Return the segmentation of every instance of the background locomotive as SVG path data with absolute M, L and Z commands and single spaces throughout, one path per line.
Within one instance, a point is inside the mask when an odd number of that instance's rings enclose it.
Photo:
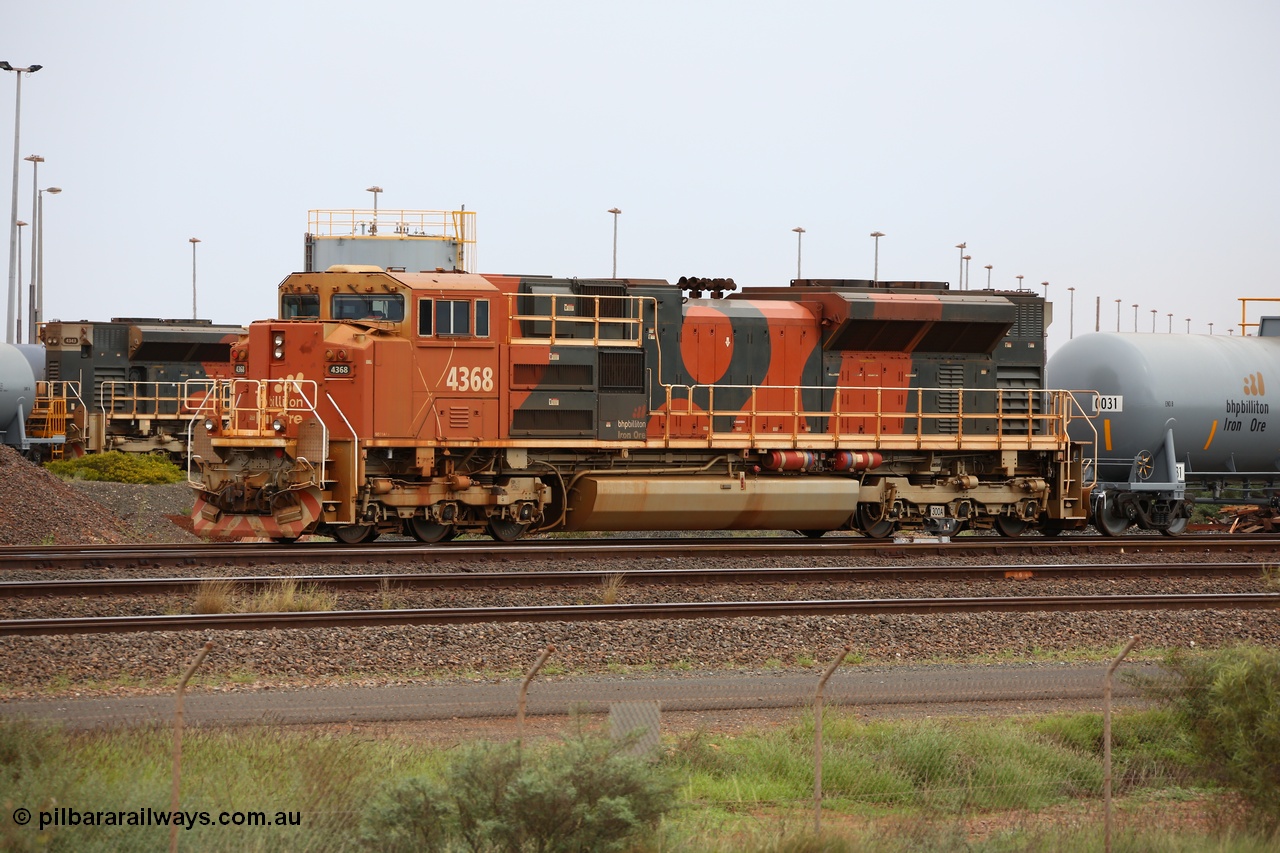
M 109 321 L 52 322 L 39 326 L 39 344 L 19 345 L 0 344 L 0 442 L 17 447 L 33 460 L 113 450 L 128 452 L 166 452 L 178 459 L 186 452 L 192 415 L 188 399 L 208 392 L 207 376 L 227 377 L 230 343 L 246 330 L 242 326 L 216 325 L 207 320 L 120 318 Z M 339 263 L 376 263 L 391 269 L 430 267 L 465 270 L 475 258 L 476 213 L 462 210 L 310 209 L 303 244 L 304 270 Z
M 587 280 L 400 271 L 349 265 L 291 275 L 280 284 L 280 320 L 255 322 L 231 350 L 233 378 L 213 396 L 193 434 L 191 453 L 195 529 L 219 536 L 253 535 L 285 540 L 316 532 L 355 544 L 394 531 L 432 542 L 474 530 L 508 541 L 528 531 L 675 529 L 794 529 L 813 535 L 851 526 L 877 538 L 904 529 L 947 535 L 967 526 L 1015 535 L 1033 525 L 1051 533 L 1087 524 L 1082 445 L 1067 439 L 1070 421 L 1081 414 L 1068 394 L 1044 390 L 1045 300 L 1030 292 L 950 291 L 945 283 L 804 280 L 730 295 L 731 280 Z
M 201 380 L 229 376 L 229 346 L 244 330 L 243 326 L 215 325 L 207 320 L 173 320 L 153 318 L 117 318 L 110 321 L 49 322 L 40 326 L 40 345 L 6 346 L 0 352 L 0 385 L 12 389 L 0 403 L 0 426 L 4 441 L 36 459 L 105 451 L 184 453 L 193 410 L 186 405 L 185 395 L 199 393 Z
M 1177 534 L 1186 528 L 1193 502 L 1245 505 L 1280 509 L 1280 317 L 1269 317 L 1258 323 L 1258 336 L 1093 334 L 1074 339 L 1057 351 L 1048 364 L 1049 380 L 1057 387 L 1090 390 L 1081 400 L 1093 416 L 1098 437 L 1097 459 L 1087 477 L 1096 473 L 1097 484 L 1091 498 L 1095 526 L 1106 535 L 1118 535 L 1131 526 Z M 1073 424 L 1076 439 L 1093 439 L 1084 422 Z

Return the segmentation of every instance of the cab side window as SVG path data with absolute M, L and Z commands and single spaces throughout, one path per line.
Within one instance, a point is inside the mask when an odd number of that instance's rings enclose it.
M 463 300 L 439 300 L 436 304 L 436 330 L 438 335 L 445 336 L 461 336 L 470 334 L 470 302 Z
M 419 299 L 418 326 L 418 332 L 419 336 L 428 337 L 433 335 L 433 315 L 432 311 L 433 299 Z
M 488 338 L 490 334 L 490 300 L 444 299 L 420 298 L 418 305 L 418 336 L 465 337 Z

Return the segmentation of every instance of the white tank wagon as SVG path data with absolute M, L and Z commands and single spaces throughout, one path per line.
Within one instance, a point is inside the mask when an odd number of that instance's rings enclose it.
M 37 425 L 45 422 L 41 420 L 41 406 L 48 402 L 40 396 L 40 386 L 45 380 L 45 349 L 39 345 L 14 345 L 0 343 L 0 443 L 15 447 L 25 454 L 35 445 L 59 443 L 66 439 L 64 435 L 52 436 Z
M 1080 398 L 1097 432 L 1097 451 L 1090 470 L 1098 479 L 1092 495 L 1093 521 L 1101 532 L 1116 536 L 1132 525 L 1176 535 L 1185 529 L 1193 502 L 1280 507 L 1280 318 L 1264 318 L 1257 337 L 1102 333 L 1083 336 L 1064 345 L 1047 363 L 1048 382 L 1052 387 L 1088 392 Z M 1072 438 L 1093 441 L 1086 422 L 1078 422 L 1081 433 Z

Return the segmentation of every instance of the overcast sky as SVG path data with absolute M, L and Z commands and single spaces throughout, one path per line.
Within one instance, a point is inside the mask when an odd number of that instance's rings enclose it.
M 617 206 L 619 275 L 731 277 L 744 286 L 780 286 L 796 275 L 798 226 L 802 226 L 805 277 L 871 278 L 874 231 L 880 230 L 880 278 L 957 282 L 966 241 L 972 287 L 1006 287 L 1048 285 L 1056 316 L 1050 347 L 1068 339 L 1068 286 L 1075 286 L 1075 333 L 1093 329 L 1095 298 L 1102 297 L 1102 330 L 1114 330 L 1119 297 L 1123 329 L 1156 327 L 1222 333 L 1241 319 L 1238 297 L 1280 296 L 1274 260 L 1280 217 L 1280 5 L 1272 0 L 1108 2 L 555 2 L 117 2 L 8 2 L 0 14 L 0 60 L 45 68 L 23 79 L 20 155 L 44 155 L 38 182 L 64 191 L 45 198 L 45 318 L 102 320 L 114 316 L 191 316 L 191 237 L 196 236 L 200 317 L 241 324 L 274 315 L 276 283 L 301 265 L 309 209 L 371 208 L 370 184 L 381 185 L 380 208 L 477 210 L 478 271 L 607 277 Z M 15 74 L 0 74 L 0 156 L 4 223 L 9 223 Z M 31 221 L 32 166 L 20 163 L 18 218 Z M 28 279 L 30 230 L 24 230 L 24 279 Z

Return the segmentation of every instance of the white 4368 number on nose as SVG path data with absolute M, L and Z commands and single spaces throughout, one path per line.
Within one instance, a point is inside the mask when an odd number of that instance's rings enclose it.
M 470 368 L 455 366 L 450 369 L 446 381 L 446 385 L 450 390 L 463 392 L 470 391 L 490 392 L 494 389 L 493 372 L 492 367 L 474 367 Z

